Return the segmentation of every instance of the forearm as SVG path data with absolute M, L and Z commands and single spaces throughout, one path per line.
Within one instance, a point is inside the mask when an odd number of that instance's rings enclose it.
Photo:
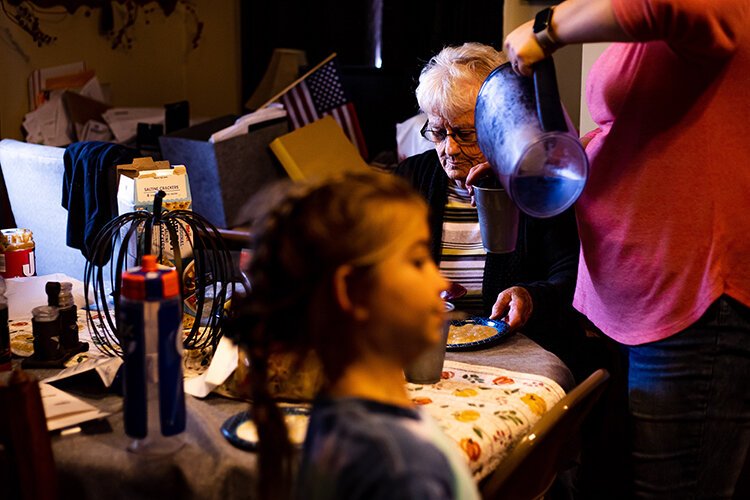
M 624 31 L 617 20 L 614 13 L 611 0 L 567 0 L 556 6 L 552 20 L 552 27 L 559 41 L 564 45 L 601 42 L 608 42 L 628 41 L 632 40 Z
M 580 43 L 599 42 L 626 41 L 630 40 L 615 17 L 611 0 L 568 0 L 556 6 L 551 21 L 552 32 L 559 45 L 555 48 L 565 45 Z M 531 76 L 533 64 L 543 59 L 555 49 L 547 48 L 547 55 L 533 33 L 534 20 L 531 20 L 515 29 L 505 38 L 504 45 L 505 52 L 517 72 L 527 76 Z

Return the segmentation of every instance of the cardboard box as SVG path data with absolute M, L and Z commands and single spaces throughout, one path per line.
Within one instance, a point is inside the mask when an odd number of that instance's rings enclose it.
M 163 200 L 162 207 L 168 210 L 191 210 L 191 195 L 188 177 L 185 166 L 179 165 L 171 169 L 169 161 L 155 161 L 151 158 L 136 158 L 132 164 L 126 165 L 118 165 L 119 181 L 117 198 L 119 214 L 142 210 L 152 211 L 155 196 L 158 191 L 164 191 L 166 195 Z M 179 249 L 183 258 L 192 256 L 192 234 L 189 226 L 185 224 L 179 224 L 183 230 L 177 231 Z M 162 254 L 169 264 L 174 257 L 171 246 L 165 246 L 160 253 L 156 248 L 160 240 L 169 241 L 169 235 L 166 227 L 161 227 L 163 237 L 159 238 L 156 227 L 152 239 L 152 253 Z M 135 240 L 131 240 L 128 251 L 132 258 L 137 255 Z M 138 239 L 142 238 L 142 227 L 138 227 Z
M 171 168 L 169 161 L 159 161 L 155 162 L 150 158 L 137 158 L 131 165 L 118 165 L 119 181 L 117 198 L 118 202 L 118 211 L 120 215 L 137 210 L 152 210 L 155 194 L 160 190 L 164 191 L 166 195 L 163 200 L 163 207 L 169 209 L 182 209 L 189 210 L 191 206 L 191 197 L 188 177 L 185 166 L 181 165 Z
M 212 144 L 209 139 L 212 134 L 234 124 L 237 116 L 229 115 L 160 137 L 162 157 L 168 159 L 174 164 L 184 164 L 187 169 L 192 195 L 193 211 L 203 216 L 218 228 L 230 228 L 243 225 L 247 222 L 240 210 L 252 196 L 269 182 L 288 177 L 268 148 L 269 142 L 289 131 L 286 118 L 272 120 L 252 125 L 248 128 L 248 133 Z

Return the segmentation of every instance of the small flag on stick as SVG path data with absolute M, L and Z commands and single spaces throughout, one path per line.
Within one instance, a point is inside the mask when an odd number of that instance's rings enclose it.
M 348 138 L 357 148 L 361 156 L 366 160 L 368 155 L 366 146 L 354 106 L 342 86 L 334 53 L 268 101 L 266 105 L 278 100 L 282 102 L 286 109 L 293 129 L 296 129 L 318 120 L 324 116 L 331 115 L 341 127 Z

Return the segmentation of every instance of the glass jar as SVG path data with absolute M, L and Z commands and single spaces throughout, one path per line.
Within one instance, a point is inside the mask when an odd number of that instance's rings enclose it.
M 7 278 L 36 276 L 35 261 L 35 243 L 33 239 L 33 233 L 29 229 L 17 228 L 0 230 L 0 276 Z

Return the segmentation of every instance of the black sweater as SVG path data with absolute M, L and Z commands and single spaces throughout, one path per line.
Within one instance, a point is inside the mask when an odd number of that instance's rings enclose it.
M 571 305 L 576 281 L 580 244 L 573 210 L 569 209 L 560 215 L 545 219 L 534 218 L 521 212 L 516 250 L 508 254 L 488 254 L 486 259 L 482 291 L 485 314 L 489 314 L 500 292 L 512 286 L 522 286 L 530 293 L 533 303 L 533 313 L 523 331 L 545 347 L 554 352 L 567 334 L 580 330 Z M 397 167 L 396 174 L 406 178 L 425 198 L 430 208 L 429 224 L 432 237 L 431 250 L 433 258 L 439 263 L 444 210 L 447 200 L 448 178 L 439 162 L 436 152 L 433 150 L 408 158 Z

